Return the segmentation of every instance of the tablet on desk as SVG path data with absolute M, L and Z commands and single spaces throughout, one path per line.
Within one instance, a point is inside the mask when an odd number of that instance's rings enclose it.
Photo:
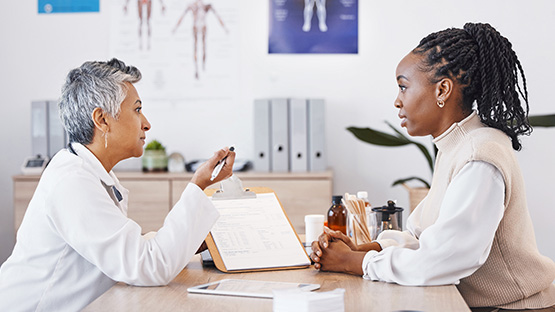
M 300 289 L 304 291 L 312 291 L 320 288 L 320 284 L 293 283 L 285 282 L 263 281 L 250 280 L 230 279 L 223 279 L 223 280 L 191 287 L 186 290 L 191 293 L 238 296 L 268 298 L 273 298 L 272 290 L 296 289 Z

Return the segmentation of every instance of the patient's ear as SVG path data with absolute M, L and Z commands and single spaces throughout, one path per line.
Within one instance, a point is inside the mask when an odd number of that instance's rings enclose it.
M 451 95 L 453 91 L 454 84 L 452 80 L 449 78 L 442 78 L 436 85 L 436 99 L 440 99 L 444 101 L 447 101 Z

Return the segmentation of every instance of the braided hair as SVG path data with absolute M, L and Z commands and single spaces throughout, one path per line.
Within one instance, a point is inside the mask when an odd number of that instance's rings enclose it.
M 475 23 L 466 23 L 463 29 L 451 28 L 431 34 L 424 38 L 412 52 L 425 56 L 420 69 L 427 72 L 433 72 L 431 82 L 435 83 L 446 77 L 456 80 L 462 87 L 463 102 L 462 109 L 467 112 L 472 111 L 472 104 L 476 101 L 478 113 L 483 123 L 488 126 L 499 129 L 509 136 L 514 150 L 520 150 L 522 146 L 517 136 L 530 134 L 532 129 L 528 122 L 528 95 L 525 76 L 521 64 L 512 48 L 511 43 L 489 24 Z M 519 93 L 524 101 L 524 108 L 520 101 Z M 519 83 L 519 77 L 522 84 L 522 88 Z

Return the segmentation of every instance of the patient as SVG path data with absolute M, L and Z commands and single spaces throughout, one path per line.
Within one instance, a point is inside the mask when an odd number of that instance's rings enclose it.
M 413 136 L 431 135 L 438 151 L 430 192 L 409 217 L 406 231 L 383 231 L 374 243 L 356 247 L 349 238 L 338 232 L 326 231 L 312 246 L 311 258 L 316 262 L 315 267 L 324 271 L 345 272 L 362 276 L 366 279 L 416 286 L 455 284 L 468 305 L 475 311 L 508 311 L 512 310 L 555 311 L 555 263 L 538 252 L 532 223 L 528 212 L 524 182 L 514 150 L 521 150 L 520 135 L 529 134 L 531 130 L 528 120 L 528 96 L 523 69 L 509 41 L 488 24 L 468 23 L 461 29 L 451 28 L 431 34 L 423 39 L 417 47 L 401 60 L 396 71 L 399 93 L 394 103 L 403 127 Z
M 79 311 L 118 282 L 141 286 L 167 285 L 184 268 L 195 253 L 219 216 L 218 212 L 203 191 L 208 186 L 231 176 L 235 153 L 226 148 L 218 151 L 198 169 L 178 201 L 166 217 L 163 227 L 152 237 L 143 237 L 140 225 L 127 217 L 128 205 L 128 192 L 120 183 L 111 169 L 121 160 L 142 155 L 147 131 L 152 127 L 142 112 L 143 104 L 134 86 L 141 78 L 139 70 L 116 59 L 105 62 L 86 62 L 80 67 L 69 71 L 59 104 L 61 118 L 72 143 L 55 155 L 43 173 L 17 234 L 17 241 L 12 254 L 0 268 L 0 311 Z M 221 172 L 214 181 L 210 181 L 212 170 L 218 161 L 227 155 L 227 160 Z

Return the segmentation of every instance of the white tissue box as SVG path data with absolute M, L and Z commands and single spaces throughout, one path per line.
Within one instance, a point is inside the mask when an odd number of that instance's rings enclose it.
M 273 291 L 273 311 L 276 312 L 333 312 L 341 312 L 345 311 L 344 300 L 345 289 L 339 288 L 326 292 L 313 292 L 296 289 L 292 290 L 277 290 Z

